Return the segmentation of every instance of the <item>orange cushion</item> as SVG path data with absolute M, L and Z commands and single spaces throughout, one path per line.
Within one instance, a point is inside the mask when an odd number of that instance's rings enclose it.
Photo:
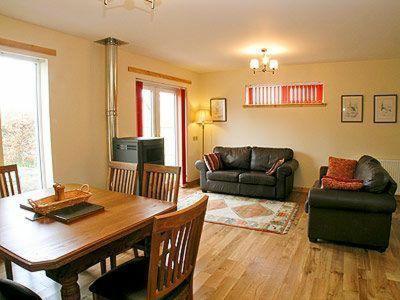
M 329 157 L 329 162 L 328 171 L 326 175 L 329 177 L 339 179 L 353 179 L 357 164 L 357 160 L 341 159 L 342 158 Z
M 363 186 L 363 181 L 361 180 L 353 179 L 341 181 L 334 178 L 328 177 L 323 177 L 322 180 L 322 188 L 325 189 L 347 190 L 354 190 L 352 191 L 360 190 Z

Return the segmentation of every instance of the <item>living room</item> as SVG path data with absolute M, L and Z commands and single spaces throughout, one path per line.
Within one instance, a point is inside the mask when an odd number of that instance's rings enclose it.
M 209 198 L 195 270 L 191 273 L 191 297 L 198 299 L 250 298 L 263 299 L 291 299 L 360 298 L 395 299 L 400 297 L 399 215 L 397 211 L 400 177 L 400 131 L 397 106 L 400 82 L 400 4 L 395 0 L 337 2 L 333 3 L 313 1 L 301 3 L 254 1 L 250 3 L 195 1 L 180 3 L 176 1 L 63 1 L 56 3 L 46 0 L 35 3 L 5 0 L 0 5 L 0 102 L 2 130 L 0 159 L 3 166 L 17 164 L 22 193 L 14 197 L 25 201 L 38 190 L 52 189 L 54 183 L 89 185 L 91 190 L 112 190 L 110 179 L 111 162 L 117 160 L 115 145 L 132 142 L 125 137 L 164 138 L 162 164 L 179 168 L 175 180 L 177 213 L 188 209 L 204 196 Z M 16 285 L 25 286 L 44 299 L 74 299 L 89 297 L 99 282 L 139 253 L 147 256 L 147 248 L 113 252 L 104 244 L 105 236 L 93 237 L 92 265 L 75 276 L 69 287 L 54 269 L 79 260 L 78 249 L 68 250 L 54 257 L 36 256 L 16 247 L 22 243 L 4 232 L 16 232 L 4 208 L 12 205 L 2 192 L 4 207 L 0 206 L 0 258 L 0 279 L 13 278 Z M 28 129 L 15 130 L 12 115 L 18 111 L 27 120 L 34 119 Z M 16 104 L 32 90 L 37 104 L 31 111 L 29 105 Z M 11 156 L 31 144 L 34 164 L 24 155 Z M 30 230 L 41 221 L 22 220 L 17 221 Z M 350 175 L 343 175 L 342 164 L 351 165 Z M 139 166 L 137 182 L 147 181 Z M 73 228 L 87 222 L 83 219 L 64 228 Z M 50 250 L 62 244 L 47 240 Z M 337 184 L 334 170 L 345 180 Z M 101 217 L 100 213 L 88 218 L 90 222 Z M 37 138 L 25 143 L 27 135 Z M 101 257 L 94 263 L 93 254 Z M 32 239 L 29 246 L 39 245 Z M 36 89 L 28 83 L 35 80 Z

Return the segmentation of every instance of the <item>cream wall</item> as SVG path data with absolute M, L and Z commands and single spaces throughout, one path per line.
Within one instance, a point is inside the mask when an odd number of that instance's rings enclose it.
M 260 74 L 254 75 L 247 69 L 233 71 L 209 73 L 201 76 L 202 100 L 209 99 L 213 97 L 227 97 L 228 123 L 215 123 L 208 127 L 207 150 L 211 151 L 212 147 L 216 145 L 236 146 L 251 145 L 277 147 L 291 147 L 295 152 L 295 157 L 300 161 L 300 167 L 295 178 L 295 186 L 309 187 L 317 177 L 319 166 L 327 163 L 328 155 L 335 155 L 341 157 L 356 158 L 365 153 L 379 158 L 400 159 L 400 123 L 394 124 L 373 124 L 373 95 L 381 93 L 393 93 L 400 94 L 400 60 L 391 60 L 348 62 L 282 66 L 276 75 L 266 74 Z M 242 108 L 245 84 L 258 83 L 279 83 L 314 82 L 319 80 L 325 84 L 325 101 L 329 104 L 325 107 L 257 108 Z M 344 94 L 364 94 L 364 122 L 359 124 L 341 123 L 340 118 L 341 103 L 340 98 Z M 203 102 L 204 107 L 209 102 Z
M 57 50 L 57 56 L 48 56 L 2 47 L 1 50 L 47 58 L 49 66 L 50 110 L 50 118 L 54 180 L 62 182 L 83 182 L 100 187 L 105 187 L 107 172 L 107 156 L 105 104 L 105 55 L 104 46 L 97 44 L 92 41 L 73 36 L 0 15 L 0 37 L 50 48 Z M 125 51 L 121 47 L 119 55 L 119 85 L 118 110 L 119 114 L 118 129 L 118 136 L 136 136 L 135 101 L 134 83 L 136 75 L 127 71 L 129 66 L 135 66 L 149 69 L 192 80 L 194 84 L 186 86 L 190 103 L 188 107 L 189 112 L 193 111 L 193 107 L 197 107 L 198 83 L 198 75 L 194 73 L 151 58 L 135 55 Z M 193 142 L 191 136 L 197 134 L 198 126 L 190 123 L 189 113 L 188 166 L 193 165 L 198 156 L 197 142 Z M 193 168 L 189 168 L 189 180 L 198 176 Z M 155 80 L 149 77 L 137 76 L 141 78 Z

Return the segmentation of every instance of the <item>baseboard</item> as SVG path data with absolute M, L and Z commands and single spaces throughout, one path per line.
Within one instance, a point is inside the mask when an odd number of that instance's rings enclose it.
M 304 187 L 293 187 L 293 191 L 297 192 L 308 193 L 308 192 L 310 188 Z
M 183 187 L 185 188 L 189 188 L 198 187 L 200 184 L 200 179 L 197 179 L 190 182 L 187 182 L 185 186 Z

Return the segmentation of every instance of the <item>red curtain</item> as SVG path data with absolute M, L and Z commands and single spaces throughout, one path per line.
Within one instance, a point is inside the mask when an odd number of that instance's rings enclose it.
M 187 165 L 186 167 L 187 159 L 186 146 L 187 146 L 186 142 L 187 138 L 186 131 L 186 91 L 185 89 L 180 89 L 181 111 L 181 139 L 182 147 L 181 145 L 182 152 L 182 156 L 181 154 L 182 160 L 182 185 L 185 185 L 187 182 Z
M 139 81 L 136 81 L 136 114 L 137 132 L 137 136 L 142 138 L 143 134 L 142 113 L 142 98 L 143 82 Z

